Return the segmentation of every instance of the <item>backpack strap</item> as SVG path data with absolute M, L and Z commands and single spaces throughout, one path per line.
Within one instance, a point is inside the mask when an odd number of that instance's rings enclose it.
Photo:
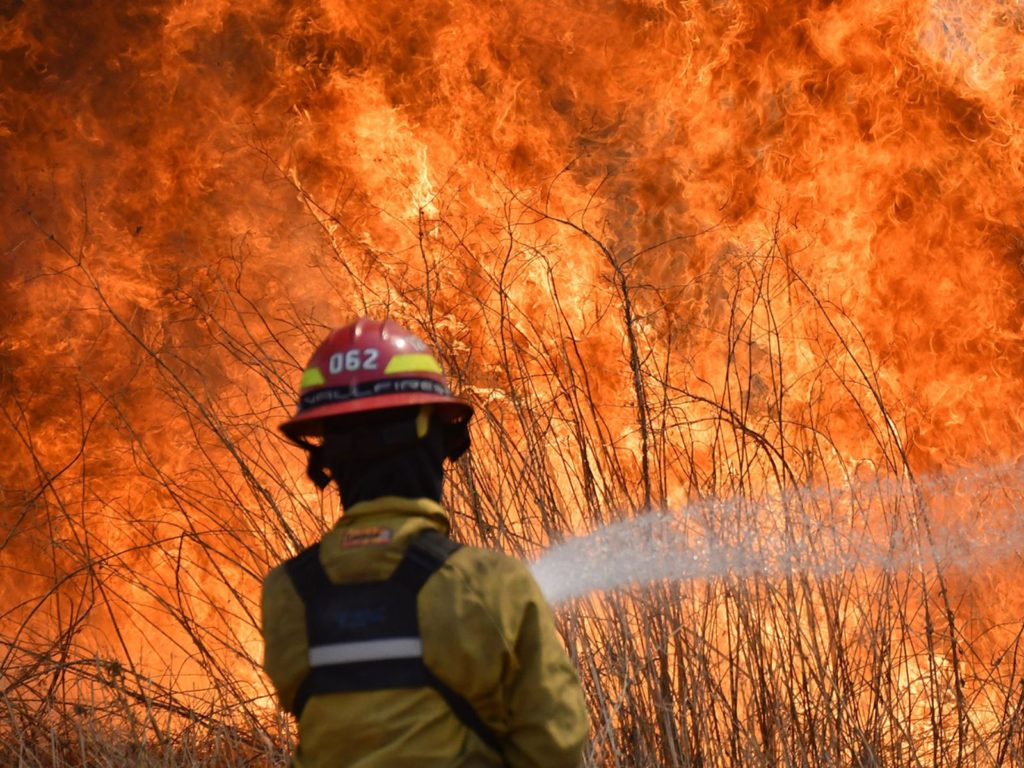
M 412 538 L 405 552 L 402 560 L 388 579 L 398 583 L 417 594 L 426 582 L 447 560 L 455 552 L 463 546 L 433 529 L 426 529 Z
M 330 588 L 331 583 L 319 560 L 320 541 L 304 549 L 304 550 L 284 563 L 286 571 L 304 604 L 309 602 L 307 597 Z

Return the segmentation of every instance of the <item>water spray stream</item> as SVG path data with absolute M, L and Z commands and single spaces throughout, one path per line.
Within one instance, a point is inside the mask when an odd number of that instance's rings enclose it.
M 798 574 L 826 577 L 844 572 L 880 570 L 904 572 L 914 569 L 974 569 L 1016 556 L 1024 549 L 1024 521 L 1019 514 L 1024 498 L 1024 475 L 1018 467 L 994 467 L 909 481 L 855 482 L 845 488 L 804 490 L 757 502 L 743 498 L 703 501 L 675 511 L 660 511 L 611 525 L 549 548 L 531 567 L 549 602 L 556 604 L 593 592 L 666 580 L 679 581 L 758 577 L 777 578 Z M 909 498 L 917 498 L 914 510 L 899 509 Z M 953 517 L 945 513 L 955 505 L 966 512 Z

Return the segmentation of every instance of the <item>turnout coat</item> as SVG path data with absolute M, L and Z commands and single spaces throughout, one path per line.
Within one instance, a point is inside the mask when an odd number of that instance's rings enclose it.
M 586 710 L 578 678 L 554 626 L 552 613 L 525 563 L 499 553 L 466 546 L 449 553 L 414 595 L 423 665 L 436 684 L 309 694 L 310 654 L 306 606 L 300 595 L 294 563 L 275 567 L 264 580 L 262 605 L 265 648 L 264 668 L 276 689 L 281 705 L 298 716 L 298 746 L 293 763 L 304 768 L 483 768 L 490 765 L 517 768 L 573 768 L 579 764 L 587 732 Z M 404 560 L 410 541 L 420 541 L 427 530 L 447 534 L 450 522 L 444 508 L 430 500 L 384 497 L 352 506 L 306 560 L 332 584 L 364 584 L 388 580 Z M 409 641 L 388 641 L 377 646 L 407 648 Z M 323 657 L 322 649 L 314 651 L 313 659 Z

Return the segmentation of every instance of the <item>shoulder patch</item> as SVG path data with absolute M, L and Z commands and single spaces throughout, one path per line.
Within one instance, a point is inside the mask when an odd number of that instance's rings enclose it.
M 386 545 L 390 543 L 392 538 L 392 532 L 391 528 L 372 527 L 367 528 L 360 528 L 345 532 L 342 536 L 340 544 L 342 549 L 346 549 L 365 546 L 376 545 Z

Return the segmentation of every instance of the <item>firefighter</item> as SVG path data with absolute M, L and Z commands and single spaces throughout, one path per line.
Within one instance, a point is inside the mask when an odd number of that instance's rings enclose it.
M 444 459 L 454 461 L 469 448 L 470 405 L 452 395 L 436 360 L 422 340 L 395 323 L 364 318 L 330 333 L 303 373 L 297 414 L 280 429 L 308 452 L 308 476 L 322 489 L 333 481 L 340 492 L 344 515 L 318 543 L 269 572 L 262 589 L 264 667 L 284 708 L 298 720 L 298 745 L 292 765 L 360 768 L 463 768 L 491 766 L 560 768 L 579 765 L 587 732 L 586 711 L 579 681 L 555 628 L 552 613 L 525 563 L 499 553 L 457 544 L 448 538 L 449 516 L 441 504 Z

